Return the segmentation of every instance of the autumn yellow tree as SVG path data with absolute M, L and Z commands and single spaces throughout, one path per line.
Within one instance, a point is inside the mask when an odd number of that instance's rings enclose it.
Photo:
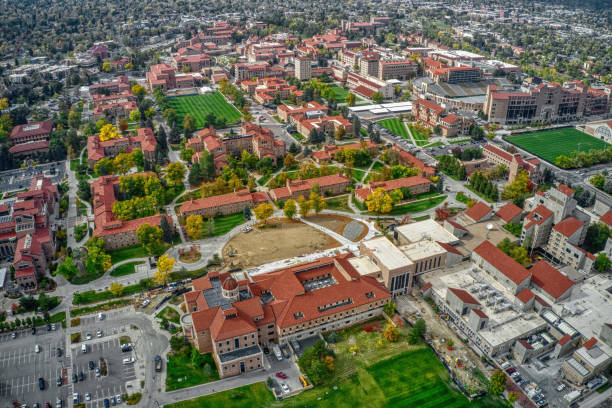
M 272 216 L 274 212 L 274 208 L 272 204 L 268 203 L 263 203 L 253 209 L 254 213 L 258 220 L 259 220 L 264 224 L 266 223 L 268 218 Z
M 283 211 L 285 216 L 289 219 L 293 219 L 295 216 L 297 212 L 297 206 L 295 201 L 291 199 L 290 199 L 285 202 L 285 203 L 283 207 Z
M 131 154 L 127 153 L 120 153 L 113 159 L 113 167 L 116 172 L 123 175 L 129 172 L 130 169 L 134 166 L 134 162 Z
M 502 192 L 502 199 L 505 200 L 511 199 L 516 206 L 522 207 L 524 203 L 524 200 L 529 190 L 530 183 L 529 176 L 527 172 L 521 169 L 518 173 L 514 181 L 505 187 Z
M 141 118 L 140 110 L 136 109 L 134 110 L 133 110 L 129 113 L 129 117 L 130 121 L 134 122 L 138 122 Z
M 298 199 L 299 212 L 301 217 L 306 217 L 310 211 L 311 209 L 311 202 L 307 200 L 306 200 L 304 196 L 300 195 Z
M 387 325 L 384 332 L 384 336 L 387 341 L 392 342 L 396 342 L 399 338 L 399 329 L 391 324 L 387 324 Z
M 166 174 L 166 178 L 169 185 L 176 185 L 182 181 L 185 176 L 185 164 L 178 162 L 173 162 L 168 165 Z
M 143 86 L 138 84 L 134 84 L 131 89 L 133 93 L 136 97 L 141 98 L 145 96 L 146 94 L 146 90 Z
M 160 256 L 157 262 L 157 270 L 153 277 L 155 284 L 160 285 L 164 285 L 168 282 L 169 273 L 174 269 L 175 259 L 170 257 L 166 253 L 165 255 Z
M 283 163 L 285 167 L 290 167 L 296 165 L 297 163 L 293 154 L 292 153 L 288 153 L 283 160 Z
M 191 240 L 195 240 L 200 238 L 201 236 L 204 224 L 203 217 L 200 215 L 194 214 L 187 217 L 186 222 L 186 230 L 187 234 Z
M 325 208 L 327 203 L 326 202 L 320 195 L 314 192 L 311 192 L 309 196 L 310 207 L 318 214 L 320 212 Z
M 366 204 L 368 211 L 373 212 L 379 214 L 387 213 L 391 211 L 393 204 L 393 200 L 384 188 L 378 186 L 373 193 L 368 196 L 366 200 Z
M 116 282 L 112 282 L 109 288 L 109 291 L 116 297 L 120 296 L 123 292 L 124 288 L 120 283 Z
M 99 137 L 100 141 L 105 141 L 118 138 L 120 137 L 120 134 L 115 126 L 111 124 L 106 124 L 101 127 Z
M 346 100 L 347 106 L 353 106 L 355 103 L 356 99 L 356 95 L 354 94 L 349 92 L 346 96 Z
M 106 72 L 110 72 L 111 68 L 111 66 L 110 62 L 103 62 L 102 66 L 102 70 Z

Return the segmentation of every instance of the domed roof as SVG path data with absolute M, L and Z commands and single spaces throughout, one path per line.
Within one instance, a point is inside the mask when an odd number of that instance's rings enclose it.
M 229 277 L 225 279 L 222 284 L 222 288 L 229 291 L 234 290 L 238 287 L 238 284 L 234 278 L 230 277 Z

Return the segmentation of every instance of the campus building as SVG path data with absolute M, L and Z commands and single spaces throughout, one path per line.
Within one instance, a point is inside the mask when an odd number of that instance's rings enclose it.
M 92 95 L 94 106 L 93 113 L 95 121 L 105 116 L 112 119 L 116 119 L 128 117 L 130 112 L 138 109 L 136 98 L 131 89 L 127 89 L 120 93 L 107 95 L 99 94 Z
M 285 100 L 294 94 L 296 103 L 301 103 L 304 93 L 295 86 L 290 86 L 284 79 L 276 78 L 265 78 L 261 79 L 255 78 L 255 80 L 245 80 L 240 83 L 242 90 L 252 95 L 257 102 L 261 104 L 270 104 L 274 103 L 275 99 Z
M 302 56 L 295 57 L 295 76 L 298 80 L 303 81 L 307 81 L 311 79 L 312 75 L 312 68 L 311 64 L 312 62 L 311 58 L 306 57 Z
M 181 54 L 173 56 L 172 61 L 172 65 L 177 71 L 182 72 L 200 72 L 204 69 L 212 66 L 212 60 L 209 54 L 200 54 L 180 55 Z
M 307 112 L 304 114 L 291 116 L 291 122 L 294 123 L 298 132 L 307 138 L 308 138 L 313 131 L 314 130 L 322 134 L 333 133 L 341 127 L 345 129 L 345 134 L 352 134 L 353 130 L 352 122 L 348 120 L 341 115 L 333 116 L 328 116 L 319 112 Z
M 378 144 L 369 140 L 357 143 L 353 143 L 342 145 L 325 145 L 322 149 L 318 151 L 312 152 L 311 156 L 315 161 L 319 163 L 328 162 L 332 160 L 334 156 L 338 151 L 342 151 L 348 149 L 360 150 L 364 149 L 368 151 L 369 154 L 373 156 L 377 154 L 379 150 Z
M 15 156 L 26 156 L 38 153 L 46 153 L 49 149 L 49 142 L 51 133 L 53 129 L 53 119 L 40 122 L 34 122 L 15 126 L 12 130 L 9 136 L 11 146 L 8 151 Z
M 186 336 L 201 353 L 212 353 L 221 378 L 261 369 L 264 357 L 262 349 L 274 341 L 281 344 L 314 336 L 324 332 L 340 329 L 369 319 L 382 313 L 382 308 L 392 298 L 382 284 L 372 277 L 362 275 L 350 264 L 353 254 L 345 254 L 332 257 L 328 257 L 267 273 L 253 275 L 248 272 L 220 273 L 212 272 L 203 277 L 193 281 L 194 290 L 184 295 L 189 313 L 182 318 L 183 330 Z
M 490 166 L 504 165 L 508 170 L 508 180 L 511 184 L 515 180 L 519 171 L 523 170 L 527 172 L 531 181 L 537 184 L 541 182 L 543 173 L 540 160 L 536 158 L 523 159 L 519 153 L 512 154 L 501 148 L 489 143 L 483 149 L 483 156 L 487 161 Z
M 168 64 L 158 64 L 150 66 L 150 71 L 146 73 L 147 82 L 149 90 L 153 91 L 156 88 L 160 88 L 164 91 L 171 89 L 176 89 L 193 88 L 201 85 L 204 78 L 200 72 L 175 73 L 175 68 Z
M 112 210 L 113 205 L 119 192 L 119 187 L 120 177 L 115 175 L 110 175 L 97 178 L 91 184 L 95 228 L 93 232 L 93 236 L 101 238 L 106 242 L 106 249 L 111 250 L 134 246 L 140 244 L 136 232 L 139 227 L 144 224 L 148 224 L 152 226 L 160 226 L 162 217 L 166 219 L 169 228 L 173 229 L 173 222 L 170 216 L 163 214 L 158 214 L 146 217 L 125 221 L 123 221 L 115 216 Z M 154 174 L 151 172 L 146 172 L 142 173 L 137 173 L 132 175 L 145 175 Z
M 481 81 L 483 77 L 481 68 L 462 66 L 458 66 L 456 67 L 446 67 L 430 69 L 427 69 L 426 72 L 431 79 L 436 83 L 442 82 L 452 84 L 475 82 Z
M 265 192 L 251 192 L 247 189 L 230 193 L 198 199 L 193 199 L 183 202 L 178 211 L 179 215 L 186 218 L 191 215 L 200 215 L 206 218 L 213 217 L 219 214 L 226 215 L 242 212 L 246 208 L 250 209 L 269 200 Z
M 112 81 L 95 84 L 89 86 L 89 92 L 91 96 L 98 94 L 103 94 L 107 95 L 114 94 L 119 94 L 131 88 L 129 80 L 126 75 L 121 75 L 116 78 L 116 80 Z
M 370 99 L 375 92 L 381 93 L 384 99 L 389 99 L 394 97 L 394 89 L 392 85 L 375 77 L 361 75 L 351 72 L 347 73 L 347 85 L 352 91 L 369 99 Z
M 424 162 L 405 150 L 397 144 L 393 144 L 393 149 L 398 153 L 399 159 L 401 163 L 409 167 L 413 167 L 418 168 L 422 171 L 422 176 L 426 177 L 430 177 L 435 175 L 435 168 L 428 165 Z
M 190 138 L 185 145 L 186 148 L 192 148 L 196 153 L 192 159 L 193 161 L 200 160 L 199 153 L 206 149 L 213 157 L 214 165 L 216 170 L 220 171 L 222 167 L 228 165 L 228 155 L 232 155 L 239 158 L 243 150 L 255 155 L 260 159 L 269 157 L 275 164 L 280 157 L 284 156 L 286 149 L 284 141 L 275 138 L 273 133 L 270 129 L 261 127 L 255 124 L 248 122 L 242 124 L 240 135 L 232 134 L 218 135 L 213 127 L 207 128 L 198 132 L 197 136 Z
M 311 189 L 315 184 L 319 186 L 321 194 L 325 194 L 329 191 L 329 195 L 336 195 L 346 192 L 347 187 L 350 185 L 350 179 L 344 176 L 337 174 L 303 180 L 295 180 L 287 179 L 285 187 L 281 187 L 270 190 L 269 194 L 273 201 L 281 200 L 283 202 L 289 199 L 297 200 L 301 196 L 308 200 Z
M 365 187 L 355 190 L 355 199 L 362 203 L 366 201 L 368 196 L 372 194 L 376 189 L 381 188 L 385 189 L 388 194 L 396 190 L 404 191 L 408 190 L 411 196 L 429 192 L 431 187 L 431 182 L 430 180 L 420 176 L 411 176 L 413 177 L 408 177 L 378 182 L 372 182 L 366 185 Z M 409 197 L 404 196 L 404 199 L 408 199 Z
M 327 106 L 326 106 L 314 101 L 309 102 L 301 106 L 293 106 L 282 104 L 277 107 L 277 114 L 281 120 L 286 122 L 290 122 L 292 117 L 296 116 L 301 115 L 307 116 L 307 113 L 313 113 L 318 114 L 320 111 L 321 117 L 327 114 L 328 110 Z
M 404 59 L 400 60 L 380 60 L 378 64 L 378 79 L 383 80 L 393 79 L 402 80 L 406 80 L 416 76 L 418 67 L 415 61 L 411 59 Z
M 282 67 L 278 66 L 271 66 L 267 63 L 249 64 L 243 63 L 239 63 L 234 65 L 234 74 L 236 82 L 240 82 L 244 80 L 255 78 L 276 77 L 284 77 L 285 73 Z
M 89 167 L 93 169 L 96 163 L 104 157 L 114 158 L 118 153 L 129 153 L 136 149 L 141 149 L 145 159 L 151 162 L 155 160 L 155 149 L 157 144 L 155 136 L 151 128 L 139 128 L 136 135 L 131 135 L 115 139 L 111 139 L 106 141 L 100 141 L 99 134 L 93 135 L 88 138 L 87 147 L 87 158 Z
M 464 120 L 462 117 L 452 114 L 446 112 L 445 108 L 435 103 L 425 99 L 419 99 L 414 101 L 412 107 L 412 116 L 418 121 L 429 128 L 433 129 L 437 126 L 439 126 L 441 134 L 446 137 L 452 137 L 460 134 L 464 134 L 468 132 L 472 122 Z

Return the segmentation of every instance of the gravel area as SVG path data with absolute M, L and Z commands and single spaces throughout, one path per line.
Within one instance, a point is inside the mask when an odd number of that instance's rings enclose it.
M 365 226 L 361 223 L 358 221 L 352 221 L 346 225 L 343 231 L 342 235 L 346 238 L 351 240 L 354 241 L 363 233 Z

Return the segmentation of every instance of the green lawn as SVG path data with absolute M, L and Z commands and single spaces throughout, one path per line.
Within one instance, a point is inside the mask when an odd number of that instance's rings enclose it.
M 269 180 L 271 177 L 271 173 L 260 178 L 257 182 L 260 186 L 264 186 Z
M 376 161 L 373 165 L 371 170 L 373 171 L 380 172 L 385 166 L 385 164 L 379 161 Z
M 436 197 L 396 206 L 394 206 L 390 213 L 384 214 L 385 215 L 402 215 L 408 213 L 416 213 L 428 210 L 440 204 L 446 199 L 446 195 Z
M 70 161 L 70 170 L 72 171 L 76 171 L 76 167 L 80 164 L 80 161 L 78 159 L 74 159 Z
M 344 196 L 339 196 L 331 198 L 325 200 L 327 204 L 326 208 L 332 210 L 350 212 L 352 212 L 348 205 L 348 195 L 342 195 Z
M 206 115 L 210 112 L 214 112 L 216 116 L 225 118 L 228 124 L 234 123 L 240 120 L 242 115 L 233 105 L 229 104 L 219 92 L 202 95 L 195 95 L 167 98 L 171 106 L 177 112 L 177 122 L 182 129 L 183 120 L 186 114 L 191 114 L 195 121 L 195 125 L 196 129 L 200 129 L 204 127 Z
M 395 134 L 402 137 L 402 138 L 410 140 L 409 134 L 403 122 L 402 122 L 397 118 L 389 118 L 377 122 L 382 126 L 390 131 Z
M 135 266 L 143 263 L 139 262 L 135 261 L 137 262 L 132 262 L 120 265 L 112 271 L 110 273 L 111 276 L 123 276 L 135 273 Z
M 468 138 L 469 139 L 465 139 L 453 140 L 449 141 L 450 144 L 456 144 L 460 143 L 469 142 L 472 140 Z
M 571 152 L 576 151 L 586 152 L 592 149 L 599 150 L 605 149 L 610 145 L 585 133 L 572 128 L 562 128 L 521 134 L 509 136 L 505 139 L 510 142 L 550 162 L 554 163 L 556 158 L 561 155 L 569 156 Z
M 348 93 L 348 91 L 343 88 L 336 85 L 331 85 L 330 88 L 332 89 L 334 93 L 335 101 L 339 103 L 345 103 L 346 101 L 346 97 Z M 356 95 L 355 98 L 355 102 L 358 102 L 363 100 Z
M 219 378 L 215 363 L 210 353 L 202 355 L 206 358 L 206 364 L 209 364 L 211 368 L 211 376 L 206 376 L 203 369 L 198 369 L 193 367 L 190 356 L 181 354 L 170 354 L 167 366 L 166 391 L 171 391 L 218 380 Z
M 305 137 L 299 133 L 297 132 L 292 132 L 291 135 L 294 138 L 298 141 L 301 141 L 305 139 Z
M 242 212 L 238 213 L 225 216 L 215 217 L 215 221 L 214 236 L 225 234 L 238 225 L 242 224 L 246 221 Z
M 210 407 L 241 408 L 264 407 L 270 406 L 276 401 L 271 391 L 268 390 L 263 382 L 237 388 L 232 390 L 220 392 L 214 394 L 172 404 L 166 405 L 167 408 L 194 408 Z
M 484 194 L 477 191 L 468 184 L 466 184 L 465 187 L 472 192 L 482 199 L 490 203 L 493 203 L 497 201 L 492 200 L 484 195 Z
M 357 181 L 361 181 L 365 175 L 367 173 L 363 171 L 356 169 L 352 169 L 352 174 L 353 178 L 357 180 Z
M 143 258 L 148 256 L 144 249 L 140 244 L 135 246 L 107 251 L 107 252 L 111 257 L 111 264 L 115 264 L 119 262 L 127 259 L 136 258 Z
M 445 144 L 441 142 L 435 142 L 433 143 L 428 144 L 424 147 L 435 147 L 442 146 Z
M 168 306 L 167 306 L 159 312 L 156 316 L 156 317 L 160 319 L 164 319 L 177 324 L 177 325 L 180 324 L 180 316 L 178 312 L 174 309 Z
M 421 221 L 426 220 L 432 218 L 428 215 L 423 215 L 425 216 L 421 216 L 412 218 L 413 221 Z
M 415 129 L 415 127 L 411 125 L 408 125 L 408 126 L 413 137 L 418 147 L 419 146 L 423 146 L 428 144 L 428 137 L 422 134 L 422 133 Z

